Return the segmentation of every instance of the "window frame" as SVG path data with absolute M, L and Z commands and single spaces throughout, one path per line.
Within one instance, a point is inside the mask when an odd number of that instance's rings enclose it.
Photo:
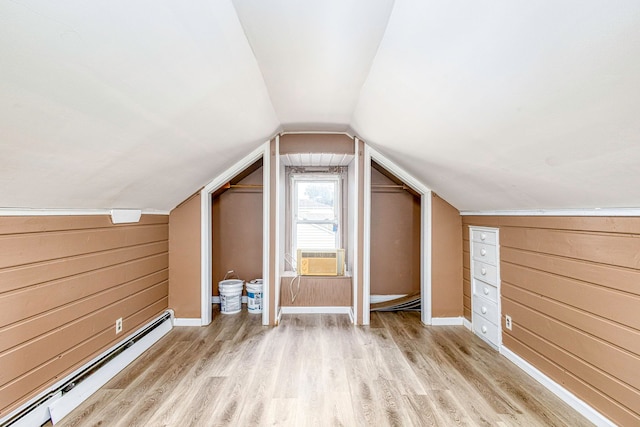
M 297 224 L 337 224 L 337 230 L 335 234 L 335 249 L 344 249 L 345 237 L 344 223 L 346 203 L 344 199 L 345 191 L 344 186 L 346 182 L 346 171 L 341 167 L 333 167 L 322 171 L 310 170 L 304 167 L 286 167 L 286 220 L 285 271 L 295 271 L 295 262 L 297 254 Z M 312 220 L 298 221 L 297 182 L 330 182 L 334 184 L 334 220 Z M 322 249 L 318 248 L 303 247 L 299 249 Z

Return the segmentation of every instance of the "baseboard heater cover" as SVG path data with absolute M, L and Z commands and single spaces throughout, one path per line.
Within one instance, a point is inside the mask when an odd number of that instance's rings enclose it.
M 0 420 L 0 427 L 31 427 L 43 424 L 50 420 L 54 425 L 79 405 L 173 328 L 171 311 L 167 311 L 144 326 L 127 338 L 95 358 L 27 403 L 10 414 L 5 418 Z

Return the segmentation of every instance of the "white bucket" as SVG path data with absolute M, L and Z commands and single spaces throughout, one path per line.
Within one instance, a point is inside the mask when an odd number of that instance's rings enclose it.
M 240 312 L 242 307 L 242 292 L 244 281 L 237 279 L 227 279 L 219 282 L 220 308 L 222 314 L 234 314 Z
M 263 279 L 256 279 L 246 284 L 248 313 L 262 313 L 262 305 L 263 283 Z

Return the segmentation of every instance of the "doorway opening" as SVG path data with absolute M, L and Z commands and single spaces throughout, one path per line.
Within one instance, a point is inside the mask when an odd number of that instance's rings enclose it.
M 259 159 L 238 174 L 210 195 L 212 207 L 211 214 L 212 219 L 211 230 L 212 254 L 211 262 L 212 270 L 212 303 L 220 303 L 219 296 L 218 282 L 227 279 L 236 278 L 248 283 L 253 280 L 262 280 L 263 266 L 263 159 Z M 242 302 L 246 303 L 247 293 L 243 291 Z
M 421 279 L 420 239 L 421 233 L 421 199 L 418 193 L 372 159 L 371 166 L 371 194 L 370 267 L 370 311 L 421 311 L 421 295 L 420 291 Z

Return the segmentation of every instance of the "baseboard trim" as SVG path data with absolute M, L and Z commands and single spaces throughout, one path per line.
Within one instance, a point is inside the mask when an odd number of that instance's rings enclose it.
M 281 314 L 350 314 L 351 310 L 351 307 L 345 306 L 346 307 L 338 306 L 311 306 L 307 307 L 297 306 L 281 306 Z
M 198 327 L 202 326 L 202 320 L 199 318 L 174 318 L 174 326 L 179 327 L 186 326 L 193 327 L 197 326 Z
M 472 331 L 472 322 L 467 319 L 463 317 L 463 326 L 469 330 Z
M 432 326 L 458 326 L 463 325 L 463 318 L 461 317 L 442 317 L 438 318 L 432 318 L 431 323 Z
M 500 353 L 562 400 L 597 426 L 602 427 L 616 427 L 616 424 L 611 421 L 592 407 L 559 384 L 518 355 L 504 346 L 500 347 Z

